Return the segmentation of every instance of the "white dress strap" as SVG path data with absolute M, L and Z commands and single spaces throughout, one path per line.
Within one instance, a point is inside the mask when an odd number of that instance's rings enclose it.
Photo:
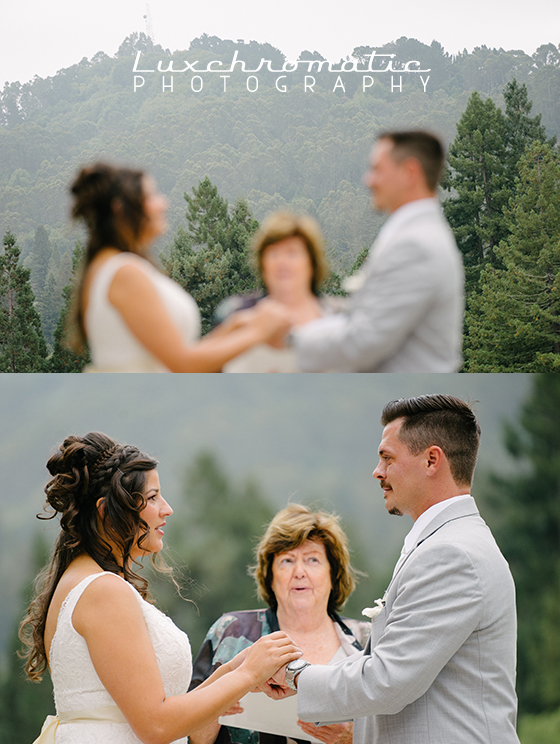
M 85 590 L 93 581 L 101 576 L 108 575 L 113 575 L 117 576 L 119 575 L 109 571 L 101 572 L 89 575 L 73 587 L 68 593 L 62 604 L 57 621 L 57 630 L 62 616 L 69 612 L 70 619 L 71 618 L 77 603 Z M 119 578 L 127 583 L 123 578 L 119 576 Z

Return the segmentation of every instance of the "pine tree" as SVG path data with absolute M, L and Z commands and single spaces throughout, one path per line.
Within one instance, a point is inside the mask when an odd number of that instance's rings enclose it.
M 20 619 L 31 598 L 30 593 L 32 582 L 28 580 L 22 593 L 21 614 L 17 619 L 10 636 L 7 662 L 0 687 L 0 744 L 27 744 L 38 736 L 46 716 L 55 712 L 51 679 L 47 672 L 40 684 L 33 683 L 24 675 L 23 662 L 19 655 L 22 645 L 18 637 L 18 628 Z M 41 534 L 33 543 L 31 559 L 33 576 L 37 574 L 47 560 L 49 549 Z
M 532 392 L 522 408 L 517 422 L 506 424 L 504 438 L 512 463 L 507 475 L 492 474 L 480 494 L 488 503 L 493 512 L 492 527 L 498 543 L 511 568 L 516 585 L 518 614 L 518 691 L 521 712 L 553 711 L 560 706 L 560 638 L 558 634 L 560 619 L 560 426 L 560 376 L 553 374 L 535 375 Z
M 39 298 L 43 292 L 48 274 L 49 265 L 52 255 L 52 249 L 47 231 L 43 225 L 36 227 L 31 257 L 31 284 L 35 297 Z
M 219 195 L 217 188 L 206 177 L 193 192 L 192 196 L 185 193 L 188 229 L 179 228 L 168 258 L 163 258 L 162 263 L 167 273 L 193 296 L 200 310 L 203 335 L 213 328 L 216 308 L 222 300 L 234 295 L 251 291 L 257 287 L 256 279 L 248 257 L 248 245 L 259 223 L 253 217 L 245 200 L 239 200 L 230 212 L 228 202 Z
M 506 105 L 505 112 L 507 160 L 507 169 L 509 181 L 513 188 L 518 174 L 518 164 L 526 149 L 534 142 L 546 143 L 546 130 L 541 123 L 541 114 L 531 118 L 530 114 L 533 103 L 529 101 L 527 88 L 525 84 L 520 85 L 515 78 L 504 86 L 503 94 Z M 555 141 L 551 140 L 549 144 L 553 145 Z
M 49 271 L 42 293 L 37 305 L 40 315 L 45 338 L 48 346 L 52 348 L 53 340 L 53 336 L 61 309 L 62 299 L 57 291 L 57 281 L 54 273 Z
M 466 316 L 469 344 L 465 352 L 465 366 L 469 372 L 521 372 L 560 371 L 560 152 L 546 144 L 534 143 L 520 162 L 520 177 L 515 194 L 505 215 L 510 236 L 495 250 L 504 268 L 488 267 L 481 273 L 481 295 L 472 298 L 470 309 Z
M 168 534 L 169 548 L 176 560 L 187 567 L 191 583 L 188 595 L 197 597 L 197 608 L 177 595 L 169 582 L 157 582 L 154 589 L 158 599 L 180 627 L 188 628 L 194 654 L 198 650 L 209 627 L 220 615 L 229 610 L 250 609 L 262 604 L 257 600 L 254 580 L 249 576 L 247 568 L 254 563 L 253 551 L 256 541 L 273 515 L 271 508 L 257 486 L 249 481 L 241 485 L 234 484 L 213 453 L 206 451 L 198 454 L 187 471 L 184 487 L 185 501 L 176 504 L 175 513 L 184 517 L 171 526 Z M 188 524 L 188 531 L 179 524 Z
M 44 337 L 42 332 L 40 318 L 34 305 L 34 297 L 30 282 L 30 270 L 20 265 L 20 252 L 13 234 L 8 230 L 3 239 L 4 253 L 0 257 L 0 371 L 16 373 L 39 372 L 44 370 L 47 351 Z
M 211 183 L 207 175 L 202 182 L 200 181 L 197 189 L 192 187 L 193 196 L 184 192 L 184 197 L 187 203 L 187 211 L 186 215 L 189 228 L 195 250 L 202 248 L 212 248 L 218 244 L 223 245 L 229 221 L 228 208 L 228 202 L 219 195 L 217 187 Z
M 74 291 L 82 266 L 85 249 L 81 243 L 77 241 L 72 258 L 72 274 L 69 282 L 62 291 L 62 295 L 64 304 L 61 310 L 53 335 L 53 351 L 48 360 L 48 372 L 55 373 L 80 373 L 90 361 L 89 351 L 87 349 L 81 354 L 77 354 L 66 345 L 66 337 L 67 320 L 73 301 Z
M 64 295 L 64 289 L 70 280 L 72 273 L 72 259 L 67 250 L 62 257 L 57 246 L 54 246 L 49 264 L 47 275 L 43 290 L 38 298 L 37 307 L 41 317 L 41 321 L 45 339 L 50 350 L 52 350 L 54 341 L 54 334 L 60 314 L 65 302 Z
M 480 269 L 484 263 L 495 261 L 495 247 L 506 234 L 504 223 L 503 210 L 511 193 L 507 187 L 505 131 L 504 115 L 489 97 L 484 102 L 476 91 L 472 95 L 457 126 L 457 135 L 449 150 L 448 158 L 451 168 L 446 175 L 443 188 L 457 193 L 444 202 L 444 212 L 454 232 L 458 246 L 462 253 L 467 271 L 467 295 L 475 289 Z
M 532 106 L 525 84 L 520 85 L 515 79 L 504 86 L 505 114 L 488 98 L 483 101 L 477 92 L 473 93 L 457 126 L 457 135 L 449 150 L 448 160 L 451 167 L 445 176 L 444 189 L 457 192 L 444 202 L 444 212 L 453 230 L 465 262 L 467 282 L 467 297 L 479 290 L 480 271 L 488 264 L 499 266 L 496 247 L 508 234 L 508 227 L 503 213 L 515 189 L 519 161 L 526 149 L 534 142 L 545 143 L 546 137 L 540 114 L 530 118 Z
M 253 268 L 249 248 L 253 236 L 260 225 L 251 213 L 248 203 L 245 199 L 239 199 L 234 205 L 225 238 L 225 245 L 231 256 L 231 262 L 230 267 L 232 274 L 233 285 L 231 290 L 232 294 L 241 294 L 249 292 L 256 288 L 257 280 Z

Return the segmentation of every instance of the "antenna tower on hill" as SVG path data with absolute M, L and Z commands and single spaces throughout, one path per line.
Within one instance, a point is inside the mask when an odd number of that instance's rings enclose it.
M 146 27 L 146 34 L 151 40 L 154 44 L 154 36 L 153 29 L 152 20 L 149 7 L 149 4 L 146 4 L 146 12 L 143 17 L 145 21 Z

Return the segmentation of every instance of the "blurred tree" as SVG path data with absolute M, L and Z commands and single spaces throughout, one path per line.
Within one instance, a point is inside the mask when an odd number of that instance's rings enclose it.
M 471 372 L 521 372 L 560 371 L 560 152 L 546 144 L 535 143 L 521 160 L 517 190 L 504 214 L 509 235 L 496 249 L 496 253 L 504 268 L 489 266 L 481 272 L 481 294 L 472 297 L 466 320 L 469 341 L 465 349 L 465 369 Z
M 11 634 L 8 653 L 8 659 L 0 684 L 0 744 L 28 744 L 36 739 L 46 716 L 55 713 L 51 677 L 47 673 L 40 684 L 33 683 L 24 675 L 23 662 L 17 653 L 22 649 L 18 636 L 18 628 L 20 620 L 19 617 Z M 49 552 L 48 545 L 40 533 L 33 543 L 31 562 L 31 569 L 34 577 L 46 562 Z M 22 595 L 22 616 L 31 599 L 32 581 L 28 580 Z
M 48 347 L 52 350 L 54 339 L 54 334 L 60 314 L 65 302 L 64 295 L 64 289 L 70 280 L 72 273 L 72 257 L 67 250 L 62 257 L 57 246 L 54 245 L 43 292 L 38 296 L 37 307 L 40 314 L 43 331 Z
M 557 744 L 560 739 L 560 707 L 555 713 L 534 715 L 528 714 L 520 716 L 518 727 L 518 733 L 521 744 Z
M 46 282 L 51 258 L 53 252 L 47 231 L 43 225 L 39 225 L 36 229 L 31 255 L 31 284 L 35 297 L 40 297 L 44 290 Z
M 505 424 L 504 435 L 505 444 L 514 464 L 507 475 L 492 474 L 481 495 L 493 510 L 493 531 L 513 574 L 517 590 L 518 624 L 518 688 L 520 713 L 533 713 L 556 710 L 560 705 L 560 638 L 558 631 L 560 624 L 560 426 L 560 376 L 553 374 L 535 376 L 532 392 L 520 410 L 519 421 Z
M 7 231 L 3 241 L 4 253 L 0 257 L 0 371 L 13 373 L 40 372 L 44 370 L 47 349 L 41 328 L 40 318 L 34 306 L 34 297 L 30 282 L 30 270 L 20 265 L 20 252 L 13 234 Z
M 467 295 L 476 289 L 480 270 L 485 263 L 495 261 L 495 247 L 506 234 L 502 210 L 509 197 L 505 167 L 506 155 L 504 116 L 491 99 L 482 100 L 479 93 L 474 91 L 457 126 L 457 136 L 449 148 L 448 159 L 451 169 L 447 171 L 443 185 L 446 190 L 456 192 L 456 196 L 452 196 L 444 202 L 444 212 L 454 232 L 458 246 L 462 253 L 467 271 Z
M 218 194 L 218 189 L 207 176 L 200 182 L 197 188 L 192 187 L 192 196 L 187 193 L 183 194 L 187 204 L 186 216 L 188 225 L 188 232 L 192 240 L 192 247 L 196 250 L 213 247 L 224 244 L 229 219 L 228 210 L 228 202 Z
M 126 37 L 117 50 L 116 57 L 120 58 L 133 56 L 139 51 L 146 53 L 153 51 L 170 54 L 169 50 L 165 50 L 159 45 L 155 45 L 150 37 L 143 32 L 134 32 L 127 37 Z
M 541 123 L 542 116 L 529 117 L 534 104 L 529 100 L 526 84 L 519 84 L 515 78 L 505 85 L 503 92 L 506 105 L 505 113 L 506 121 L 506 147 L 508 155 L 507 167 L 510 184 L 513 186 L 518 175 L 518 164 L 527 147 L 536 142 L 544 143 L 546 139 L 546 132 Z M 554 139 L 549 144 L 554 145 Z
M 262 605 L 256 598 L 255 584 L 246 569 L 253 563 L 253 551 L 256 541 L 273 515 L 273 511 L 255 483 L 249 481 L 240 486 L 232 484 L 213 453 L 203 451 L 194 460 L 187 472 L 184 489 L 185 501 L 177 506 L 167 534 L 171 553 L 182 564 L 187 565 L 191 583 L 189 595 L 200 596 L 198 616 L 193 604 L 185 601 L 176 594 L 168 582 L 157 582 L 156 594 L 176 623 L 189 633 L 195 655 L 209 627 L 220 615 L 229 610 L 249 609 Z
M 48 360 L 47 371 L 54 373 L 77 373 L 82 372 L 86 364 L 90 362 L 89 352 L 86 348 L 82 354 L 77 354 L 66 345 L 67 319 L 72 305 L 75 286 L 81 272 L 81 268 L 86 248 L 78 241 L 75 246 L 72 257 L 72 274 L 69 282 L 62 291 L 62 295 L 64 304 L 61 310 L 53 335 L 53 350 Z
M 37 308 L 40 314 L 42 326 L 44 330 L 44 335 L 48 346 L 52 348 L 53 340 L 53 336 L 60 313 L 63 299 L 58 291 L 57 282 L 54 272 L 49 271 L 42 293 L 37 304 Z
M 185 192 L 184 197 L 187 202 L 187 229 L 179 228 L 168 258 L 163 258 L 162 263 L 168 274 L 193 296 L 201 312 L 202 334 L 206 333 L 213 327 L 215 310 L 220 302 L 230 296 L 246 292 L 257 288 L 257 281 L 248 256 L 248 249 L 251 238 L 258 226 L 245 200 L 239 200 L 231 210 L 209 178 L 205 176 L 196 189 L 192 186 L 192 196 Z
M 505 115 L 489 97 L 483 101 L 477 91 L 473 93 L 457 126 L 457 135 L 449 150 L 448 158 L 451 169 L 447 171 L 443 184 L 445 190 L 457 192 L 444 202 L 444 212 L 453 230 L 459 247 L 464 257 L 467 279 L 467 297 L 478 290 L 480 272 L 485 265 L 500 265 L 496 249 L 500 241 L 508 236 L 508 225 L 504 216 L 504 210 L 514 190 L 520 157 L 533 142 L 545 143 L 546 137 L 540 114 L 530 118 L 532 102 L 528 100 L 527 86 L 514 79 L 504 86 Z

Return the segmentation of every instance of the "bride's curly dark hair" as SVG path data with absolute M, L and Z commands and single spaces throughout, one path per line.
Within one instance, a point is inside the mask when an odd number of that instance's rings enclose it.
M 132 570 L 135 562 L 130 553 L 136 545 L 141 548 L 148 535 L 149 527 L 139 514 L 145 506 L 146 472 L 156 469 L 158 462 L 131 445 L 121 445 L 104 433 L 92 432 L 82 436 L 68 436 L 47 463 L 47 468 L 53 477 L 45 487 L 47 502 L 44 513 L 36 515 L 41 519 L 51 519 L 59 515 L 61 530 L 54 547 L 52 558 L 38 576 L 35 583 L 35 595 L 20 626 L 20 637 L 26 647 L 26 674 L 34 681 L 40 681 L 48 665 L 44 637 L 47 613 L 55 590 L 60 578 L 73 560 L 84 554 L 90 555 L 103 570 L 119 574 L 133 585 L 145 599 L 149 597 L 148 582 Z

